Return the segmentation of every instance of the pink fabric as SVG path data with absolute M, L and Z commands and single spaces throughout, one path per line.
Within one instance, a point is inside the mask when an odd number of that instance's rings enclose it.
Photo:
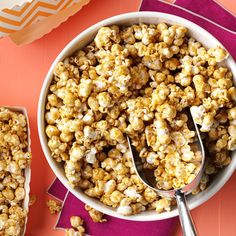
M 84 203 L 75 197 L 70 193 L 67 190 L 57 178 L 48 190 L 49 194 L 50 194 L 63 202 L 63 207 L 56 226 L 58 228 L 71 228 L 69 220 L 71 215 L 80 215 L 85 221 L 87 233 L 93 236 L 116 236 L 120 235 L 125 236 L 167 236 L 171 235 L 175 227 L 177 220 L 176 218 L 154 222 L 133 222 L 119 219 L 114 217 L 106 216 L 108 222 L 100 224 L 98 223 L 93 223 L 84 207 Z M 183 17 L 201 26 L 215 36 L 225 47 L 236 60 L 236 32 L 231 32 L 236 30 L 236 18 L 212 0 L 178 0 L 174 3 L 177 5 L 170 4 L 156 0 L 143 0 L 139 11 L 155 11 L 173 14 L 179 16 Z M 227 28 L 225 29 L 199 16 L 199 14 Z M 183 8 L 190 10 L 196 13 L 195 15 Z
M 60 180 L 56 178 L 50 187 L 49 186 L 48 193 L 55 197 L 59 200 L 63 202 L 65 199 L 68 192 L 68 191 L 60 181 Z
M 236 17 L 228 11 L 212 0 L 184 0 L 175 0 L 175 4 L 180 6 L 207 18 L 219 24 L 224 27 L 230 29 L 228 30 L 236 31 Z

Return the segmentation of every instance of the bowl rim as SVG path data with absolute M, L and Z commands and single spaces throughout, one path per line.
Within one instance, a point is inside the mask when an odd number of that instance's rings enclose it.
M 77 198 L 94 208 L 108 215 L 122 219 L 134 221 L 153 221 L 166 219 L 178 216 L 178 212 L 177 209 L 171 211 L 158 214 L 149 214 L 145 215 L 141 214 L 126 216 L 117 213 L 114 208 L 111 208 L 102 203 L 97 203 L 98 200 L 89 197 L 83 193 L 82 194 L 77 190 L 72 188 L 68 183 L 66 177 L 62 174 L 57 165 L 51 156 L 47 143 L 47 139 L 44 130 L 44 107 L 46 96 L 48 92 L 48 87 L 51 82 L 54 68 L 59 61 L 66 57 L 69 51 L 73 50 L 76 44 L 82 39 L 91 33 L 92 31 L 97 30 L 101 27 L 106 25 L 117 24 L 116 21 L 127 20 L 135 18 L 160 18 L 163 20 L 175 19 L 177 24 L 183 24 L 188 28 L 189 24 L 196 29 L 195 30 L 200 32 L 208 37 L 209 41 L 213 41 L 222 47 L 224 47 L 216 38 L 207 31 L 198 25 L 184 18 L 175 15 L 158 12 L 146 11 L 144 12 L 131 12 L 110 17 L 91 26 L 80 33 L 65 46 L 52 63 L 48 72 L 45 78 L 41 89 L 38 103 L 37 116 L 38 132 L 41 145 L 44 154 L 51 168 L 56 176 L 69 191 Z M 225 175 L 213 186 L 209 185 L 206 192 L 202 192 L 202 197 L 196 201 L 190 202 L 189 207 L 191 210 L 202 204 L 208 200 L 220 190 L 232 175 L 236 168 L 236 158 L 235 157 L 227 168 L 227 175 Z M 227 60 L 230 65 L 230 68 L 234 75 L 236 75 L 236 64 L 230 54 Z

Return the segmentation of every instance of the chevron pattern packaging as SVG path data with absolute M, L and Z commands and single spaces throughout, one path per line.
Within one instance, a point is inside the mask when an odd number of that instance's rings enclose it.
M 26 44 L 31 42 L 41 37 L 45 34 L 49 33 L 52 29 L 58 26 L 72 15 L 79 11 L 83 6 L 89 2 L 89 0 L 10 0 L 0 0 L 0 38 L 8 36 L 18 45 L 22 44 Z

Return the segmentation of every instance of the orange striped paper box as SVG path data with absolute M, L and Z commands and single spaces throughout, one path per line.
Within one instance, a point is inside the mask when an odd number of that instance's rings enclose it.
M 63 22 L 67 20 L 70 16 L 74 14 L 82 8 L 86 4 L 91 0 L 10 0 L 0 0 L 0 38 L 8 36 L 18 45 L 27 44 L 37 39 L 50 32 L 54 28 L 58 26 Z

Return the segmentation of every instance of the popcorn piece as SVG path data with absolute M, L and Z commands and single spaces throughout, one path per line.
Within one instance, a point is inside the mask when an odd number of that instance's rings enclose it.
M 88 212 L 92 220 L 97 223 L 97 222 L 102 223 L 108 221 L 105 219 L 103 219 L 103 213 L 100 212 L 92 208 L 88 205 L 85 205 L 85 208 Z
M 66 229 L 66 234 L 64 235 L 69 236 L 83 236 L 85 232 L 85 228 L 83 226 L 84 221 L 78 216 L 71 216 L 70 219 L 71 226 L 74 228 Z
M 57 201 L 51 199 L 47 201 L 47 206 L 51 214 L 55 214 L 61 211 L 61 204 Z
M 197 107 L 198 106 L 192 106 L 191 109 L 191 113 L 193 118 L 196 123 L 201 125 L 202 123 L 203 118 L 206 111 L 204 107 L 205 106 L 201 106 Z
M 120 205 L 117 209 L 117 213 L 124 215 L 126 215 L 127 216 L 132 214 L 132 209 L 130 205 L 130 203 L 131 203 L 129 199 L 125 198 L 120 202 Z
M 134 200 L 142 198 L 141 197 L 141 195 L 137 193 L 136 189 L 133 187 L 128 187 L 124 192 L 124 194 L 132 200 L 134 199 Z
M 216 60 L 216 62 L 220 62 L 227 58 L 229 54 L 228 53 L 226 50 L 218 46 L 216 48 L 212 48 L 208 50 L 208 54 L 211 56 L 213 56 Z
M 72 216 L 70 219 L 71 226 L 74 228 L 78 228 L 78 227 L 83 225 L 83 220 L 78 216 Z
M 78 90 L 79 88 L 78 93 L 79 96 L 87 98 L 90 94 L 92 89 L 92 81 L 90 80 L 86 80 L 81 83 L 80 84 Z
M 166 199 L 161 199 L 157 201 L 154 203 L 154 204 L 157 212 L 160 213 L 164 211 L 162 210 L 170 211 L 170 204 L 171 206 L 170 200 Z
M 103 93 L 99 93 L 98 98 L 98 102 L 101 107 L 107 107 L 111 106 L 111 98 L 109 94 L 105 92 L 101 92 Z

